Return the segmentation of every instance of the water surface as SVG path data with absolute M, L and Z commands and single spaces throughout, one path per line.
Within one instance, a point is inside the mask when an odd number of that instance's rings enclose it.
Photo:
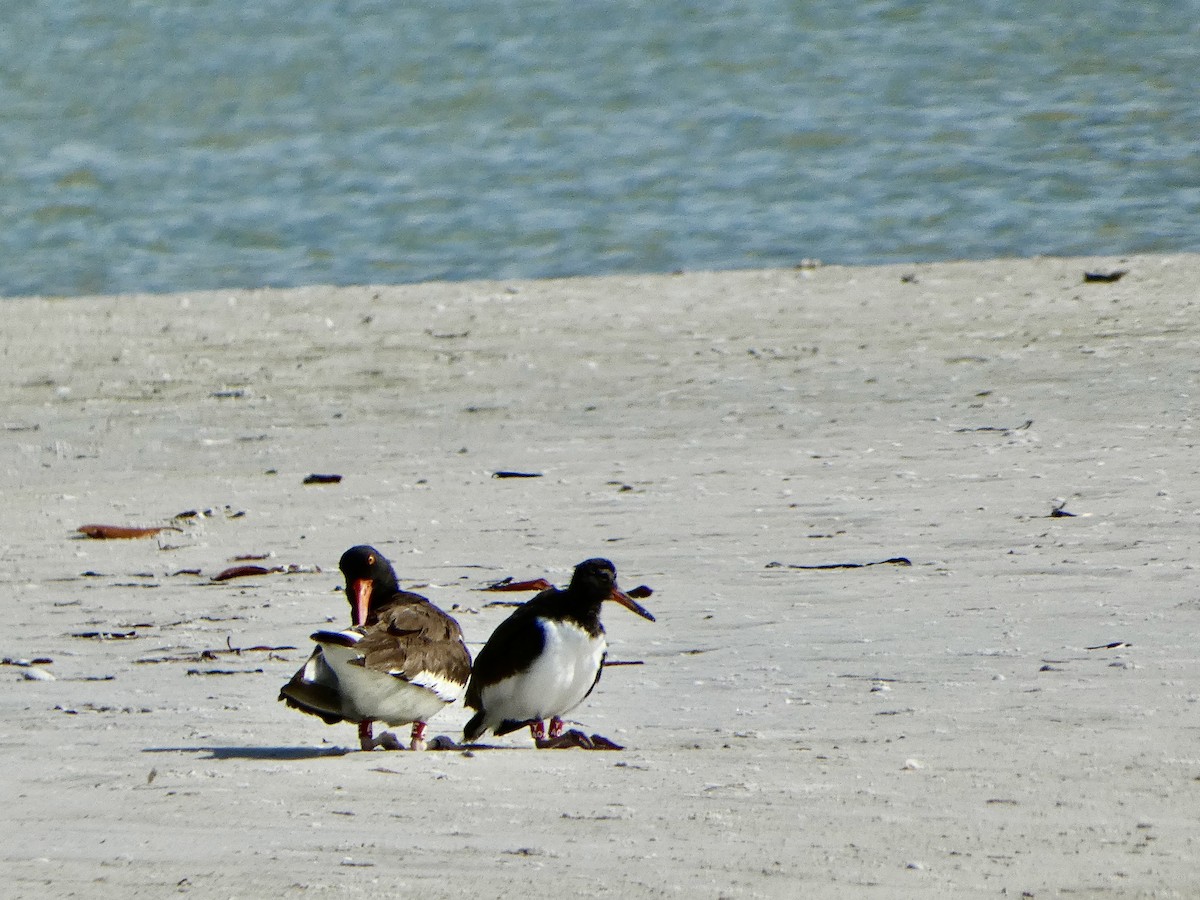
M 421 6 L 393 2 L 104 2 L 33 0 L 6 8 L 0 41 L 0 294 L 67 294 L 590 274 L 791 265 L 805 258 L 847 263 L 1200 249 L 1200 1 L 1186 2 L 784 2 L 777 0 L 630 3 L 450 2 Z

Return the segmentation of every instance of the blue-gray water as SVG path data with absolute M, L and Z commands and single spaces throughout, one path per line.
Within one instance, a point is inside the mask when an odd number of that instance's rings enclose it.
M 321 283 L 339 284 L 792 265 L 807 256 L 842 263 L 1200 249 L 1200 0 L 1036 0 L 915 2 L 739 0 L 550 3 L 509 0 L 417 4 L 394 0 L 123 0 L 27 0 L 0 11 L 0 294 L 68 294 Z

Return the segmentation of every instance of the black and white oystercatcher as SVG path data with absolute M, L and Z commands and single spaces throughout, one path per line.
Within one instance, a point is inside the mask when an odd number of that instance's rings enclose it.
M 465 704 L 477 711 L 464 728 L 464 739 L 474 741 L 489 729 L 499 736 L 529 725 L 538 748 L 621 749 L 601 735 L 590 736 L 574 730 L 564 733 L 562 716 L 580 704 L 590 693 L 600 677 L 607 647 L 600 616 L 602 603 L 611 599 L 653 622 L 655 617 L 617 587 L 615 567 L 609 560 L 596 558 L 578 564 L 567 589 L 549 588 L 515 610 L 493 633 L 477 656 L 466 693 Z M 550 720 L 548 737 L 544 722 Z
M 391 563 L 371 546 L 355 546 L 342 555 L 339 566 L 346 580 L 346 593 L 351 605 L 352 627 L 342 631 L 318 631 L 311 636 L 317 645 L 308 661 L 281 690 L 279 699 L 296 709 L 319 717 L 329 724 L 345 721 L 358 723 L 361 749 L 403 749 L 397 738 L 389 732 L 372 738 L 372 722 L 378 720 L 392 726 L 412 723 L 410 749 L 425 749 L 424 733 L 428 719 L 446 705 L 461 698 L 471 670 L 471 661 L 458 623 L 423 596 L 400 590 Z

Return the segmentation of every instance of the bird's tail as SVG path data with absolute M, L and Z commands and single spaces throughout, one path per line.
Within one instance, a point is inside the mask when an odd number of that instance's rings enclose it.
M 464 741 L 472 742 L 478 739 L 486 729 L 484 725 L 484 713 L 482 710 L 478 712 L 469 720 L 464 728 Z

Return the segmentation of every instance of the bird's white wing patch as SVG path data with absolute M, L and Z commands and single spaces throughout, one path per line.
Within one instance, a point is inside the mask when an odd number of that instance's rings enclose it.
M 389 673 L 396 677 L 406 680 L 415 685 L 429 690 L 446 703 L 453 703 L 461 699 L 465 691 L 466 684 L 460 684 L 431 672 L 424 670 L 410 678 L 406 678 L 402 673 L 395 671 Z

